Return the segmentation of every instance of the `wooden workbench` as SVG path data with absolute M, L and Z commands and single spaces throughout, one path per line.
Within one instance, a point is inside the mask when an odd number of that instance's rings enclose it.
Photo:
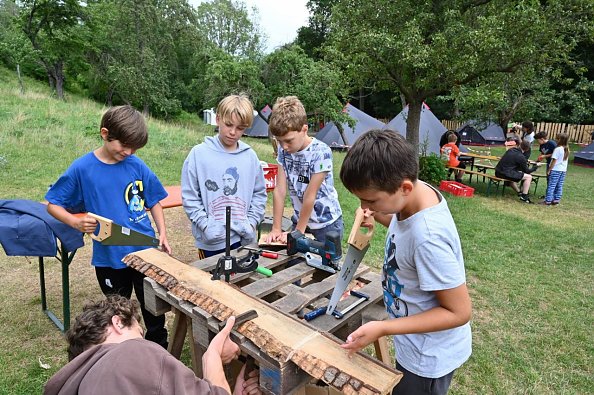
M 325 306 L 336 282 L 336 276 L 307 266 L 303 258 L 299 256 L 290 257 L 282 256 L 277 259 L 259 258 L 259 265 L 271 269 L 274 273 L 271 278 L 253 272 L 234 275 L 230 281 L 239 287 L 243 292 L 259 299 L 294 319 L 305 321 L 299 318 L 304 313 L 321 306 Z M 174 327 L 170 337 L 170 351 L 175 357 L 180 358 L 185 338 L 189 337 L 192 366 L 198 377 L 202 376 L 201 356 L 218 330 L 218 321 L 208 313 L 196 306 L 173 295 L 150 278 L 145 278 L 145 303 L 147 310 L 156 315 L 172 310 L 175 314 Z M 349 312 L 341 319 L 326 315 L 314 319 L 306 324 L 317 330 L 344 340 L 349 333 L 366 321 L 387 318 L 383 305 L 381 279 L 379 274 L 371 272 L 367 266 L 361 264 L 354 278 L 362 285 L 359 291 L 369 295 L 369 299 Z M 260 381 L 263 392 L 270 394 L 286 394 L 295 391 L 311 380 L 310 376 L 290 361 L 280 362 L 266 355 L 250 341 L 242 337 L 233 338 L 240 346 L 242 352 L 255 358 L 260 368 Z M 377 357 L 389 366 L 393 366 L 389 356 L 386 339 L 382 338 L 374 344 Z M 190 264 L 207 272 L 215 267 L 219 255 Z M 349 295 L 336 306 L 339 311 L 358 299 Z M 245 250 L 238 254 L 243 255 Z M 300 285 L 294 284 L 300 281 Z

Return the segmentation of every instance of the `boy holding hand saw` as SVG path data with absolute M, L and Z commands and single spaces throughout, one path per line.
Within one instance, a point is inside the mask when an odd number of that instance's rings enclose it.
M 351 353 L 360 350 L 382 336 L 393 335 L 397 361 L 396 368 L 404 373 L 403 378 L 393 390 L 392 394 L 446 394 L 455 370 L 467 360 L 471 353 L 471 331 L 469 323 L 471 315 L 471 303 L 467 288 L 460 240 L 451 214 L 444 198 L 435 188 L 417 179 L 418 170 L 417 155 L 413 147 L 398 133 L 388 130 L 372 130 L 360 137 L 348 152 L 342 166 L 340 177 L 345 187 L 359 198 L 365 213 L 388 228 L 383 269 L 382 273 L 385 305 L 390 316 L 389 320 L 368 322 L 349 335 L 343 347 Z
M 147 144 L 148 138 L 147 127 L 143 116 L 130 105 L 111 107 L 102 117 L 100 128 L 100 135 L 103 142 L 102 146 L 74 161 L 49 190 L 45 197 L 48 202 L 48 212 L 57 219 L 84 233 L 94 233 L 98 222 L 90 216 L 74 216 L 68 209 L 98 214 L 135 231 L 154 236 L 154 231 L 146 209 L 149 208 L 159 233 L 159 245 L 166 253 L 172 253 L 167 239 L 163 209 L 159 202 L 166 197 L 167 193 L 157 177 L 142 160 L 133 154 Z M 94 240 L 92 261 L 101 290 L 105 295 L 118 294 L 130 299 L 133 287 L 140 303 L 142 313 L 147 329 L 145 338 L 167 348 L 167 333 L 164 315 L 154 316 L 145 309 L 144 302 L 143 280 L 144 275 L 121 262 L 123 256 L 148 247 L 121 245 L 104 245 Z

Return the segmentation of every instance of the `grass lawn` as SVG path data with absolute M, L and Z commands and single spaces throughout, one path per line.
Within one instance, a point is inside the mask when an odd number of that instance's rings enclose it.
M 562 203 L 556 207 L 521 204 L 508 187 L 506 196 L 485 196 L 485 184 L 472 183 L 476 189 L 474 198 L 446 197 L 456 222 L 463 245 L 468 283 L 473 302 L 473 354 L 469 361 L 456 372 L 451 389 L 452 394 L 594 394 L 594 274 L 594 224 L 594 169 L 569 165 Z M 13 73 L 0 67 L 0 199 L 21 199 L 42 200 L 47 189 L 74 159 L 100 145 L 98 126 L 104 107 L 88 100 L 70 96 L 64 103 L 50 98 L 45 86 L 26 79 L 27 94 L 21 96 Z M 44 382 L 67 361 L 62 335 L 40 310 L 37 258 L 7 257 L 0 252 L 1 287 L 0 293 L 0 394 L 24 394 L 41 393 Z M 200 142 L 213 128 L 186 119 L 178 124 L 149 120 L 150 143 L 137 153 L 166 185 L 179 185 L 182 163 L 192 146 Z M 86 300 L 101 297 L 90 263 L 89 241 L 86 246 L 79 250 L 71 266 L 72 316 L 76 315 Z M 169 237 L 176 256 L 186 263 L 196 259 L 189 224 L 182 209 L 166 210 Z M 50 306 L 57 312 L 61 311 L 60 271 L 58 262 L 48 258 L 47 278 Z M 335 177 L 348 235 L 358 201 L 344 189 Z M 379 227 L 365 262 L 379 271 L 382 262 L 385 230 Z M 267 141 L 246 138 L 262 160 L 273 162 L 273 153 Z M 335 153 L 336 176 L 345 153 Z M 543 194 L 545 186 L 541 184 L 537 195 Z M 40 362 L 51 365 L 49 369 L 42 368 Z

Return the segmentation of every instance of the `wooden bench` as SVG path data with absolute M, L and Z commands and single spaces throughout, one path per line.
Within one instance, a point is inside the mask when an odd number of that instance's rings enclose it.
M 494 175 L 486 174 L 486 172 L 480 171 L 469 170 L 450 166 L 446 166 L 447 168 L 459 171 L 463 171 L 470 176 L 468 183 L 470 184 L 472 180 L 472 176 L 476 175 L 478 181 L 478 177 L 483 177 L 483 183 L 487 179 L 488 181 L 486 193 L 486 197 L 490 195 L 491 186 L 494 185 L 497 191 L 499 190 L 499 186 L 502 185 L 502 190 L 501 194 L 504 195 L 504 191 L 506 186 L 505 182 L 511 182 L 511 180 L 500 178 Z
M 496 166 L 485 164 L 475 164 L 476 170 L 485 174 L 482 176 L 486 178 L 486 171 L 489 170 L 494 170 Z M 532 178 L 531 182 L 534 183 L 534 190 L 533 192 L 536 196 L 536 193 L 538 185 L 540 178 L 545 177 L 546 179 L 546 175 L 541 174 L 531 173 Z M 483 183 L 485 179 L 483 178 L 483 179 Z M 510 181 L 511 183 L 511 180 L 507 180 Z
M 239 287 L 244 293 L 264 301 L 294 319 L 301 319 L 302 314 L 309 311 L 328 304 L 327 296 L 331 293 L 336 283 L 337 274 L 332 275 L 306 265 L 304 259 L 298 256 L 286 257 L 281 256 L 277 259 L 258 258 L 259 265 L 271 269 L 274 273 L 272 277 L 266 277 L 254 272 L 237 274 L 231 277 L 231 282 Z M 171 333 L 169 352 L 179 360 L 186 337 L 189 341 L 192 368 L 198 377 L 202 377 L 201 357 L 211 340 L 218 331 L 218 320 L 202 309 L 173 295 L 150 278 L 145 278 L 145 306 L 151 314 L 159 315 L 171 310 L 175 315 L 173 328 Z M 387 314 L 383 305 L 383 291 L 380 275 L 370 271 L 369 267 L 360 264 L 354 277 L 362 286 L 359 291 L 369 295 L 369 299 L 349 312 L 341 319 L 337 319 L 333 316 L 323 315 L 306 323 L 329 336 L 335 336 L 343 340 L 355 329 L 366 321 L 387 319 Z M 299 368 L 292 362 L 280 362 L 267 355 L 250 341 L 244 338 L 233 338 L 239 345 L 243 353 L 252 356 L 260 367 L 260 385 L 265 394 L 281 394 L 290 393 L 305 385 L 311 379 L 309 375 Z M 374 345 L 377 358 L 386 364 L 392 366 L 386 338 L 382 337 Z M 213 270 L 220 255 L 216 255 L 190 264 L 205 271 Z M 358 299 L 353 296 L 349 296 L 338 304 L 337 311 L 343 309 Z M 299 262 L 292 266 L 296 258 Z M 301 281 L 300 285 L 296 285 L 296 281 Z

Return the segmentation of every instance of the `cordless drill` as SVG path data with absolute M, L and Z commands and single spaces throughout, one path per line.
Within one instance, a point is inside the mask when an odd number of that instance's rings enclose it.
M 327 233 L 325 242 L 322 242 L 308 238 L 298 230 L 294 230 L 287 235 L 287 255 L 293 255 L 300 252 L 305 254 L 307 264 L 313 267 L 333 273 L 340 270 L 339 263 L 342 256 L 340 236 L 338 232 L 331 231 Z M 321 258 L 315 258 L 310 255 L 313 254 L 317 255 Z

